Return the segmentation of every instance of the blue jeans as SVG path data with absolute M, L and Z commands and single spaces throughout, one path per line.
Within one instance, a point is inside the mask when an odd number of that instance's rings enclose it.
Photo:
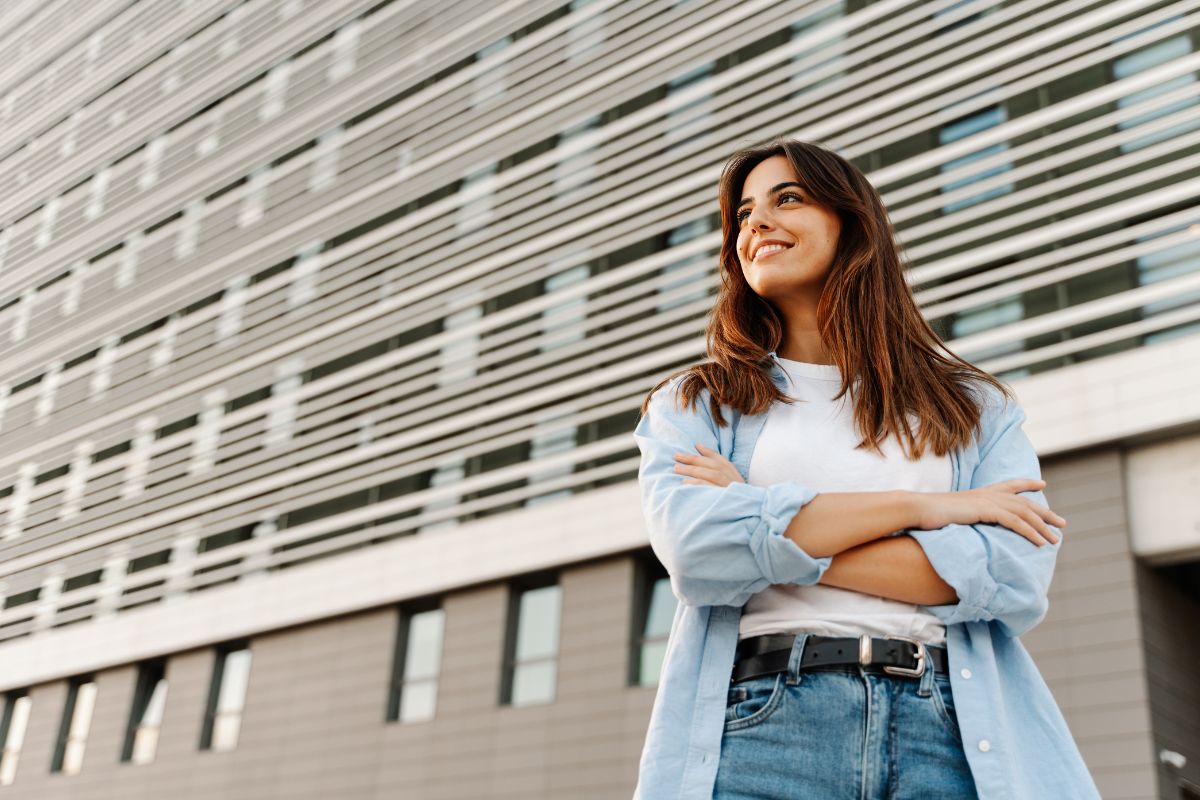
M 787 671 L 744 680 L 730 685 L 713 800 L 973 800 L 978 796 L 963 748 L 948 675 L 935 672 L 930 662 L 921 678 L 888 674 L 875 664 L 865 669 L 857 664 L 798 669 L 807 634 L 797 635 Z

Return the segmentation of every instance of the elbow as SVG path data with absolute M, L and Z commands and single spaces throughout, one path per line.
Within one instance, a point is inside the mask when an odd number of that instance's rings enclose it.
M 728 574 L 714 573 L 712 561 L 698 558 L 684 549 L 668 553 L 665 558 L 659 556 L 670 577 L 672 589 L 680 603 L 690 606 L 712 606 L 727 605 L 740 607 L 757 591 L 767 584 L 764 579 L 744 581 Z
M 1010 623 L 1008 625 L 1010 636 L 1015 638 L 1025 634 L 1042 622 L 1048 612 L 1049 607 L 1048 598 L 1041 596 Z
M 659 543 L 654 544 L 653 549 L 670 577 L 673 592 L 680 603 L 690 606 L 710 606 L 727 605 L 740 607 L 756 592 L 766 585 L 765 579 L 749 580 L 740 580 L 725 569 L 714 569 L 714 562 L 710 557 L 706 558 L 686 547 L 680 547 L 678 541 L 673 541 L 665 548 Z
M 997 604 L 993 617 L 1007 636 L 1014 638 L 1023 635 L 1038 625 L 1048 613 L 1049 601 L 1045 593 L 1034 587 L 1029 587 L 1023 591 L 1001 591 L 997 593 Z

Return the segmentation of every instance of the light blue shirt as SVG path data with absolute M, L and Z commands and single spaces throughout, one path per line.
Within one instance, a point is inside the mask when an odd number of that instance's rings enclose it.
M 669 573 L 674 594 L 679 598 L 641 759 L 635 800 L 711 800 L 720 751 L 724 714 L 743 603 L 770 584 L 816 584 L 833 557 L 814 558 L 783 534 L 795 514 L 819 492 L 790 480 L 773 484 L 683 485 L 684 475 L 674 471 L 676 452 L 698 454 L 697 443 L 713 448 L 734 464 L 745 481 L 753 449 L 768 414 L 746 415 L 721 405 L 727 427 L 718 427 L 710 412 L 708 391 L 702 391 L 694 410 L 674 406 L 680 375 L 656 391 L 633 433 L 641 452 L 639 475 L 643 510 L 652 548 Z M 1039 547 L 1002 525 L 954 524 L 935 530 L 905 530 L 920 544 L 935 570 L 959 594 L 957 603 L 921 607 L 946 623 L 951 686 L 966 754 L 981 800 L 1099 800 L 1100 796 L 1054 698 L 1018 637 L 1040 623 L 1048 610 L 1047 593 L 1063 534 L 1051 525 L 1060 542 Z M 987 386 L 979 436 L 967 446 L 951 452 L 954 491 L 981 487 L 1010 478 L 1041 478 L 1039 460 L 1023 429 L 1024 410 Z M 786 391 L 784 370 L 772 351 L 772 379 Z M 1021 492 L 1041 505 L 1048 505 L 1041 490 Z

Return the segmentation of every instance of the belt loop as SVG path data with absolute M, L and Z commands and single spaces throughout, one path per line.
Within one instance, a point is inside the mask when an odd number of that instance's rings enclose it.
M 786 684 L 792 686 L 799 685 L 802 679 L 802 658 L 806 642 L 809 636 L 809 632 L 801 632 L 796 634 L 789 657 Z
M 935 674 L 935 668 L 931 657 L 922 675 L 921 675 L 917 694 L 920 697 L 930 697 L 933 689 L 933 682 Z

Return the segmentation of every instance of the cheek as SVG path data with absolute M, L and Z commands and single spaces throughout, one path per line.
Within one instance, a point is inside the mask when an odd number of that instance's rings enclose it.
M 736 250 L 738 261 L 744 264 L 747 263 L 745 255 L 745 237 L 740 233 L 736 241 Z
M 826 238 L 831 247 L 835 247 L 840 236 L 840 221 L 835 217 L 828 221 L 826 227 Z

